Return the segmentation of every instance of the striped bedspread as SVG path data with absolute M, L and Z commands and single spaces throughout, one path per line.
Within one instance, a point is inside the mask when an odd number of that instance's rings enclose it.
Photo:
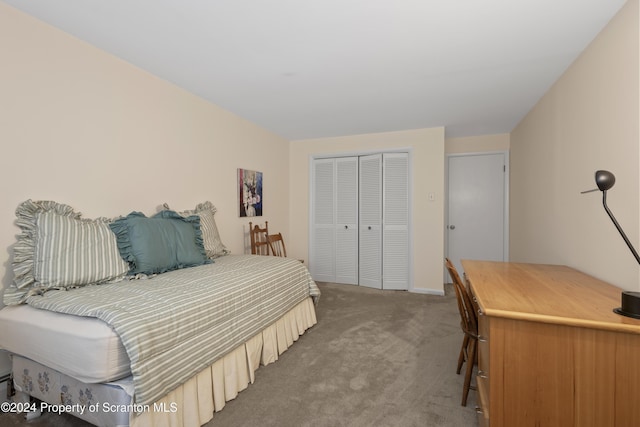
M 212 264 L 172 271 L 146 279 L 91 286 L 66 291 L 51 291 L 41 295 L 28 297 L 27 303 L 34 307 L 62 313 L 99 318 L 111 326 L 120 337 L 131 361 L 131 367 L 135 388 L 135 404 L 150 404 L 274 322 L 297 304 L 310 296 L 317 298 L 321 293 L 304 265 L 295 259 L 249 255 L 230 255 L 218 259 Z

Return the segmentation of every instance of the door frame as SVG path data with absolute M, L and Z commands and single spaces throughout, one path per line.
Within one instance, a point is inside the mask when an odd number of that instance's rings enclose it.
M 408 278 L 409 280 L 407 292 L 413 292 L 415 287 L 414 282 L 414 246 L 413 225 L 414 218 L 413 211 L 413 192 L 414 188 L 413 161 L 413 147 L 408 146 L 406 147 L 383 148 L 377 149 L 353 150 L 323 153 L 314 153 L 310 154 L 308 159 L 309 183 L 308 191 L 310 196 L 308 200 L 308 245 L 309 263 L 312 259 L 313 245 L 313 225 L 314 217 L 312 192 L 314 191 L 314 185 L 313 164 L 315 160 L 328 158 L 349 157 L 357 157 L 375 154 L 396 153 L 408 153 L 408 190 L 409 194 L 408 207 L 409 235 L 408 239 L 409 251 L 409 264 L 408 262 L 409 273 Z
M 493 151 L 485 151 L 461 153 L 451 153 L 445 155 L 445 197 L 444 228 L 445 256 L 449 258 L 449 235 L 448 231 L 449 223 L 449 159 L 453 157 L 472 157 L 484 155 L 504 155 L 505 168 L 504 181 L 504 210 L 503 239 L 504 261 L 509 261 L 509 183 L 510 171 L 509 150 L 495 150 Z M 451 279 L 448 274 L 446 268 L 444 271 L 444 283 L 451 283 Z

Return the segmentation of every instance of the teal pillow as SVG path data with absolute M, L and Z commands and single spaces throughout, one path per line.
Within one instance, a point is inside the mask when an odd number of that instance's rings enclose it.
M 117 238 L 118 248 L 123 259 L 128 262 L 130 267 L 129 274 L 153 274 L 210 263 L 205 251 L 200 226 L 200 220 L 198 216 L 183 217 L 171 210 L 164 210 L 149 218 L 139 212 L 134 212 L 109 224 Z

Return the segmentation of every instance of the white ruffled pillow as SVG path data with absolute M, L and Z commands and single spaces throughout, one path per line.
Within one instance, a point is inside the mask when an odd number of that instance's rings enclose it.
M 16 208 L 17 224 L 22 230 L 14 247 L 14 256 L 12 264 L 14 275 L 13 283 L 5 291 L 3 301 L 6 305 L 20 304 L 30 295 L 42 293 L 52 289 L 65 289 L 120 280 L 127 274 L 129 267 L 119 254 L 116 237 L 109 227 L 110 219 L 103 218 L 93 219 L 84 219 L 69 206 L 51 201 L 37 201 L 27 200 Z

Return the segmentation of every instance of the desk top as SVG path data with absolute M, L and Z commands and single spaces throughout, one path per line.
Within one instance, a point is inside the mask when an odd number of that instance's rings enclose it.
M 640 334 L 640 320 L 618 315 L 611 310 L 621 306 L 621 295 L 622 289 L 566 266 L 502 262 L 461 260 L 472 290 L 483 313 L 492 316 L 593 328 Z

